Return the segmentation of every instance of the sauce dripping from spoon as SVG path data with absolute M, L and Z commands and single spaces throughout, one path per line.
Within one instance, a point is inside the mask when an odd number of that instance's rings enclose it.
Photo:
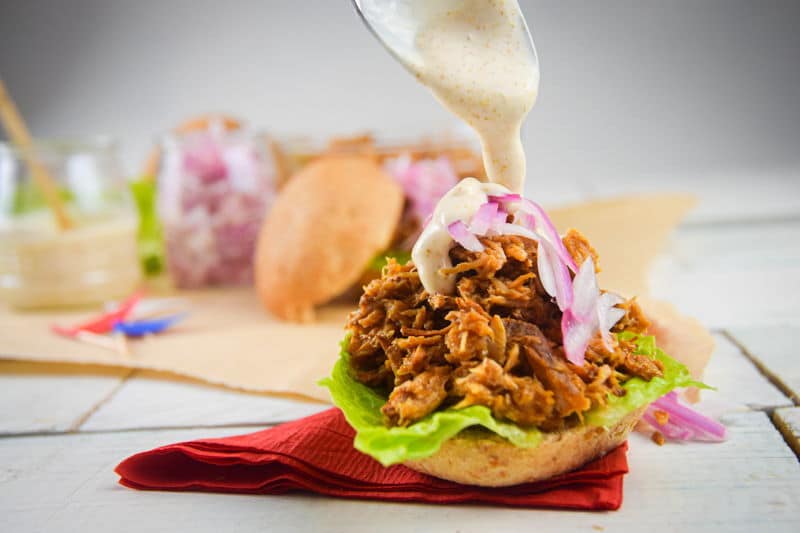
M 522 192 L 525 178 L 525 156 L 520 138 L 521 124 L 537 99 L 539 71 L 528 33 L 515 0 L 465 0 L 456 2 L 447 2 L 449 10 L 438 1 L 428 2 L 428 9 L 420 12 L 422 21 L 415 35 L 415 47 L 418 60 L 407 65 L 421 83 L 429 87 L 443 105 L 470 125 L 480 137 L 484 162 L 489 180 L 502 185 L 514 192 Z
M 536 101 L 540 70 L 516 0 L 466 0 L 450 3 L 450 9 L 443 9 L 439 2 L 428 2 L 429 11 L 416 33 L 415 42 L 418 60 L 407 66 L 423 84 L 429 87 L 440 102 L 474 129 L 481 140 L 484 163 L 490 183 L 482 184 L 473 179 L 464 180 L 441 199 L 431 219 L 412 250 L 412 258 L 418 270 L 422 284 L 429 293 L 451 293 L 454 288 L 454 277 L 440 274 L 440 269 L 452 266 L 449 255 L 453 242 L 447 226 L 457 219 L 470 219 L 487 200 L 487 194 L 499 195 L 512 191 L 521 193 L 524 186 L 526 161 L 520 137 L 521 124 Z

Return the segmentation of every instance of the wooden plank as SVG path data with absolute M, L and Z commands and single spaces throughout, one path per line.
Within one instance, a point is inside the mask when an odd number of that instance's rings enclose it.
M 670 444 L 660 447 L 638 446 L 643 435 L 635 435 L 630 456 L 631 477 L 626 486 L 627 505 L 643 505 L 653 515 L 641 518 L 643 527 L 666 531 L 693 530 L 755 531 L 765 526 L 758 522 L 767 522 L 771 531 L 794 531 L 800 524 L 800 485 L 796 480 L 800 474 L 800 464 L 792 460 L 792 454 L 764 412 L 746 412 L 727 414 L 721 418 L 729 432 L 728 441 L 718 444 L 704 443 Z
M 739 343 L 768 377 L 788 396 L 797 404 L 800 404 L 800 366 L 797 355 L 797 337 L 800 333 L 800 324 L 773 324 L 764 326 L 731 328 L 730 333 L 735 341 Z M 796 292 L 787 292 L 787 299 L 800 301 Z
M 718 415 L 733 411 L 751 409 L 771 409 L 783 406 L 789 406 L 793 403 L 765 377 L 761 373 L 739 347 L 723 334 L 713 334 L 716 344 L 714 353 L 705 372 L 704 382 L 716 388 L 716 391 L 703 391 L 701 395 L 702 399 L 699 409 L 709 414 Z
M 800 527 L 800 464 L 763 412 L 742 412 L 724 416 L 731 438 L 722 444 L 692 443 L 656 446 L 643 434 L 631 437 L 630 473 L 626 478 L 625 501 L 620 511 L 608 513 L 541 512 L 482 506 L 434 506 L 350 501 L 301 495 L 263 497 L 188 493 L 138 492 L 118 487 L 112 469 L 117 462 L 131 453 L 175 441 L 237 433 L 251 428 L 125 432 L 0 439 L 0 512 L 7 530 L 114 531 L 125 532 L 186 530 L 203 531 L 328 531 L 371 532 L 378 528 L 387 531 L 442 530 L 455 531 L 529 530 L 533 525 L 540 531 L 644 530 L 665 531 L 797 531 Z
M 158 444 L 209 436 L 224 436 L 249 431 L 244 428 L 232 429 L 211 429 L 150 433 L 142 432 L 6 438 L 0 440 L 0 512 L 3 517 L 3 530 L 12 531 L 82 530 L 88 533 L 103 531 L 102 518 L 93 516 L 100 506 L 114 502 L 118 505 L 131 504 L 127 509 L 117 508 L 118 517 L 112 521 L 122 529 L 131 528 L 141 519 L 138 513 L 163 512 L 161 502 L 168 504 L 170 497 L 152 493 L 153 498 L 145 493 L 143 501 L 129 496 L 138 496 L 116 485 L 117 476 L 113 472 L 114 466 L 132 452 L 149 448 Z M 185 515 L 181 520 L 184 526 L 193 515 L 184 508 Z M 77 510 L 73 519 L 66 517 L 62 513 L 71 514 L 70 508 Z M 158 519 L 154 515 L 151 520 L 157 527 Z
M 138 371 L 125 382 L 111 400 L 98 409 L 81 428 L 82 431 L 102 431 L 126 429 L 212 426 L 227 425 L 268 425 L 303 417 L 327 409 L 331 405 L 314 402 L 296 400 L 266 395 L 252 394 L 210 385 L 178 376 L 165 376 L 147 371 Z
M 0 412 L 0 435 L 42 432 L 62 432 L 76 427 L 89 412 L 109 396 L 130 371 L 99 366 L 52 364 L 0 361 L 0 403 L 5 406 Z
M 784 408 L 775 410 L 773 414 L 773 420 L 783 435 L 787 443 L 792 447 L 796 454 L 800 457 L 800 408 L 794 407 L 792 408 Z
M 682 312 L 696 317 L 710 327 L 720 329 L 789 324 L 800 325 L 800 299 L 789 296 L 800 293 L 800 239 L 796 238 L 800 230 L 800 221 L 684 226 L 679 229 L 665 253 L 656 261 L 650 277 L 650 286 L 653 296 L 673 302 Z

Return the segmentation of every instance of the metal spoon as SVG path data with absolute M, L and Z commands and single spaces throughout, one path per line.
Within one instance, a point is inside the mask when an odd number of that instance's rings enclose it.
M 422 61 L 415 44 L 417 31 L 421 24 L 432 17 L 445 12 L 460 4 L 464 0 L 352 0 L 357 11 L 367 27 L 389 52 L 393 56 L 408 69 L 413 71 Z M 532 67 L 538 69 L 538 58 L 533 40 L 526 21 L 516 0 L 507 0 L 508 6 L 516 11 L 527 38 L 531 54 Z M 465 32 L 464 39 L 468 38 Z

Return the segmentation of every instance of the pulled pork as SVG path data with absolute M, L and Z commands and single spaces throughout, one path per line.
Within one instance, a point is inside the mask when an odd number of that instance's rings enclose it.
M 472 253 L 457 245 L 450 253 L 454 267 L 444 272 L 457 276 L 454 295 L 427 294 L 412 263 L 401 265 L 391 259 L 380 277 L 365 286 L 358 308 L 348 320 L 351 371 L 359 382 L 388 392 L 388 399 L 382 410 L 387 426 L 407 426 L 440 407 L 482 405 L 488 407 L 496 418 L 551 431 L 580 422 L 581 414 L 594 406 L 604 405 L 609 394 L 624 395 L 623 383 L 635 375 L 646 380 L 662 375 L 661 363 L 634 353 L 634 343 L 613 341 L 612 351 L 606 348 L 599 335 L 588 346 L 585 365 L 578 367 L 565 358 L 562 345 L 561 313 L 553 299 L 545 292 L 536 274 L 536 242 L 515 235 L 480 238 L 486 250 Z M 613 330 L 644 333 L 649 325 L 634 299 L 619 305 L 626 313 Z M 597 266 L 597 253 L 580 233 L 572 230 L 563 238 L 565 245 L 578 264 L 590 256 Z

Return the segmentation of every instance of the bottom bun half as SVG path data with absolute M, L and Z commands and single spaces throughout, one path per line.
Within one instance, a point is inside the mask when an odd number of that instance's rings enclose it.
M 644 407 L 628 414 L 614 426 L 607 428 L 581 425 L 567 430 L 545 433 L 540 444 L 533 448 L 520 448 L 497 436 L 481 430 L 466 430 L 445 442 L 437 453 L 429 457 L 404 463 L 407 467 L 432 476 L 462 484 L 492 487 L 502 487 L 543 480 L 568 472 L 604 455 L 624 442 L 644 411 Z

